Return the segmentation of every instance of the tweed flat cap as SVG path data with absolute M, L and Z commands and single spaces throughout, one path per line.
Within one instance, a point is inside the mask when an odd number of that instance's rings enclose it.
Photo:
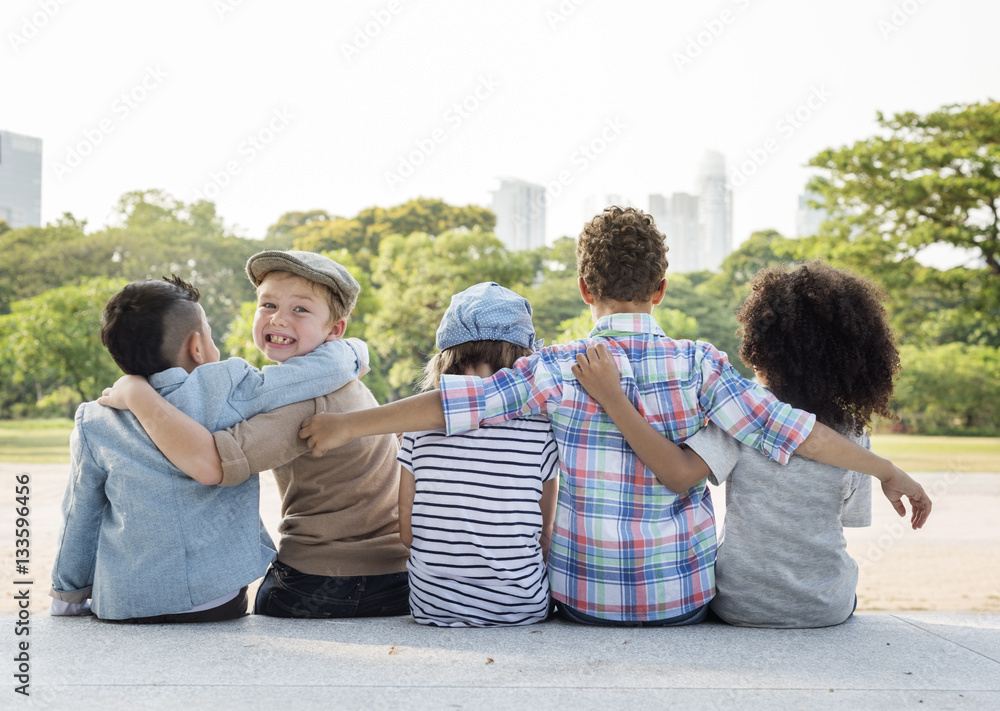
M 250 257 L 246 265 L 246 272 L 252 284 L 256 287 L 267 273 L 274 271 L 288 272 L 328 287 L 337 295 L 349 314 L 354 309 L 360 290 L 360 285 L 343 266 L 329 258 L 313 252 L 301 251 L 283 251 L 272 250 L 260 252 Z

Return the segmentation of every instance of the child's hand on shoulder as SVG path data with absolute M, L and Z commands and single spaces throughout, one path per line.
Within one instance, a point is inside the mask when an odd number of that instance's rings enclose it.
M 105 388 L 101 397 L 97 399 L 98 404 L 121 410 L 130 410 L 129 400 L 138 392 L 142 390 L 152 390 L 152 387 L 144 377 L 136 375 L 126 375 L 118 379 L 112 388 Z
M 608 401 L 616 397 L 625 397 L 620 382 L 620 373 L 609 350 L 602 342 L 594 346 L 588 347 L 586 354 L 577 354 L 577 364 L 572 367 L 572 373 L 591 397 L 603 406 L 607 406 Z
M 318 457 L 325 455 L 327 451 L 340 447 L 355 439 L 349 432 L 348 423 L 349 413 L 318 413 L 302 422 L 299 435 L 301 439 L 307 440 L 307 446 L 312 450 L 313 456 Z

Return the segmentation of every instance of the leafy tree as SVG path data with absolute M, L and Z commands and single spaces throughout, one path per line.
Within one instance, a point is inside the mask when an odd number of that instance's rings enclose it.
M 344 248 L 353 254 L 362 268 L 370 270 L 370 262 L 378 254 L 380 242 L 387 236 L 396 234 L 406 236 L 417 232 L 433 235 L 460 228 L 492 231 L 495 225 L 495 217 L 491 211 L 475 205 L 461 207 L 450 205 L 439 199 L 418 198 L 390 208 L 372 207 L 361 210 L 355 218 L 332 217 L 319 211 L 312 213 L 288 213 L 269 229 L 269 235 L 288 227 L 287 234 L 294 237 L 294 248 L 312 251 L 330 251 Z M 301 223 L 293 226 L 297 220 Z
M 427 358 L 434 352 L 435 334 L 441 318 L 453 295 L 479 282 L 492 281 L 517 290 L 517 285 L 529 281 L 532 276 L 529 263 L 518 255 L 509 253 L 494 235 L 477 228 L 447 231 L 436 236 L 416 232 L 405 237 L 397 234 L 383 239 L 371 280 L 379 286 L 379 308 L 366 322 L 369 343 L 390 366 L 388 377 L 392 397 L 410 394 Z
M 824 150 L 809 162 L 824 172 L 810 182 L 809 188 L 821 194 L 834 226 L 827 229 L 846 231 L 852 239 L 863 238 L 885 241 L 894 255 L 909 257 L 930 244 L 945 243 L 979 252 L 993 277 L 1000 276 L 1000 102 L 950 105 L 923 116 L 910 111 L 888 118 L 880 113 L 876 114 L 881 133 L 848 147 Z
M 901 347 L 902 368 L 895 390 L 893 407 L 907 431 L 926 434 L 965 434 L 994 435 L 1000 434 L 1000 349 L 956 343 L 951 343 L 941 346 L 923 349 L 910 346 Z
M 49 290 L 39 296 L 13 302 L 10 313 L 0 317 L 0 334 L 14 383 L 33 383 L 37 398 L 44 405 L 46 396 L 61 398 L 66 408 L 64 414 L 71 415 L 77 404 L 96 398 L 122 374 L 100 341 L 99 330 L 101 313 L 107 300 L 125 285 L 126 281 L 95 277 L 76 286 L 67 286 Z

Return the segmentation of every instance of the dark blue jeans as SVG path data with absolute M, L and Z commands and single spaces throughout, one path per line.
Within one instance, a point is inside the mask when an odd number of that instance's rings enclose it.
M 707 604 L 688 613 L 663 620 L 653 621 L 627 621 L 609 620 L 585 614 L 559 601 L 557 610 L 558 614 L 562 619 L 576 623 L 602 626 L 625 627 L 650 627 L 681 626 L 701 623 L 706 617 L 708 610 Z
M 268 570 L 258 590 L 253 614 L 290 618 L 344 618 L 409 615 L 408 599 L 409 595 L 408 577 L 406 572 L 385 575 L 346 577 L 334 577 L 306 574 L 275 560 Z

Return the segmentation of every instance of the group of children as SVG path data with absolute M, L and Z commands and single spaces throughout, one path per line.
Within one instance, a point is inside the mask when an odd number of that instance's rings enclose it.
M 746 381 L 711 344 L 667 338 L 651 315 L 666 290 L 665 238 L 642 211 L 613 207 L 588 222 L 578 240 L 579 288 L 596 324 L 588 339 L 538 349 L 527 300 L 494 283 L 479 284 L 454 296 L 437 332 L 438 351 L 425 369 L 425 393 L 380 407 L 358 378 L 368 368 L 365 344 L 342 338 L 359 286 L 338 263 L 308 252 L 264 252 L 249 259 L 246 272 L 259 291 L 253 341 L 275 365 L 257 373 L 239 358 L 220 363 L 194 289 L 178 281 L 133 283 L 108 303 L 102 328 L 105 343 L 126 375 L 97 402 L 80 406 L 72 439 L 73 466 L 64 504 L 65 521 L 53 576 L 53 615 L 92 611 L 103 620 L 160 621 L 226 619 L 246 613 L 246 586 L 266 572 L 254 605 L 255 613 L 286 617 L 339 617 L 410 614 L 420 623 L 444 626 L 518 625 L 542 621 L 554 613 L 576 623 L 619 626 L 670 626 L 700 622 L 710 610 L 732 625 L 810 627 L 839 624 L 854 612 L 857 565 L 847 556 L 842 526 L 868 525 L 871 474 L 901 516 L 909 499 L 913 528 L 923 526 L 932 505 L 919 483 L 865 447 L 864 429 L 874 414 L 885 415 L 899 359 L 876 290 L 859 278 L 816 263 L 759 273 L 738 317 L 744 337 L 741 355 L 762 384 Z M 283 500 L 277 552 L 258 518 L 256 472 L 273 468 Z M 726 532 L 719 547 L 708 482 L 728 482 Z M 138 368 L 130 351 L 159 354 Z M 145 292 L 184 293 L 150 300 Z

